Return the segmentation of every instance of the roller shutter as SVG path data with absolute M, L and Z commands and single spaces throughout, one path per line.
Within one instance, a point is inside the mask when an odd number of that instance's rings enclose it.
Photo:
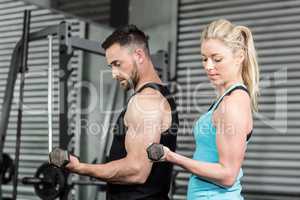
M 300 199 L 300 134 L 299 130 L 300 108 L 300 65 L 300 1 L 294 0 L 281 1 L 277 0 L 229 0 L 219 1 L 197 0 L 178 0 L 178 9 L 176 75 L 177 73 L 177 100 L 179 104 L 180 128 L 178 142 L 178 152 L 191 157 L 194 150 L 194 142 L 191 128 L 196 119 L 207 110 L 215 95 L 202 67 L 199 54 L 199 38 L 204 26 L 213 20 L 219 18 L 224 18 L 232 21 L 237 24 L 249 26 L 253 32 L 258 55 L 261 74 L 261 95 L 259 101 L 259 113 L 255 115 L 254 128 L 254 134 L 249 144 L 244 165 L 243 190 L 247 200 L 253 200 Z M 186 199 L 186 190 L 189 174 L 177 166 L 175 170 L 179 172 L 176 179 L 176 188 L 174 199 Z
M 109 22 L 110 14 L 110 1 L 108 0 L 83 0 L 85 1 L 79 0 L 56 0 L 56 5 L 52 5 L 54 6 L 58 9 L 77 16 L 82 17 L 91 21 L 99 23 L 106 24 Z
M 48 93 L 47 89 L 48 85 L 47 75 L 48 65 L 48 40 L 40 40 L 38 41 L 30 42 L 28 64 L 29 71 L 26 75 L 24 97 L 23 125 L 22 130 L 19 173 L 19 177 L 29 176 L 33 176 L 38 166 L 47 160 L 48 150 L 48 136 L 47 99 Z M 64 15 L 23 3 L 22 1 L 4 0 L 0 0 L 0 99 L 1 111 L 7 79 L 12 51 L 22 34 L 23 18 L 23 13 L 24 9 L 28 9 L 32 10 L 31 25 L 31 32 L 39 30 L 51 25 L 58 25 L 63 19 L 72 24 L 72 32 L 74 36 L 84 37 L 84 23 L 76 19 L 66 18 Z M 74 70 L 69 81 L 70 89 L 69 108 L 70 118 L 70 134 L 76 134 L 76 124 L 78 125 L 79 114 L 76 110 L 79 104 L 80 92 L 76 87 L 76 83 L 81 80 L 82 52 L 75 52 L 70 65 Z M 54 37 L 53 46 L 53 63 L 54 73 L 53 84 L 53 102 L 54 106 L 53 117 L 53 136 L 54 146 L 58 146 L 59 122 L 59 115 L 58 106 L 59 100 L 58 96 L 59 92 L 58 59 L 58 40 Z M 14 158 L 17 121 L 17 105 L 19 86 L 19 80 L 17 80 L 15 88 L 14 98 L 10 116 L 4 152 L 8 153 Z M 35 196 L 33 186 L 25 186 L 20 183 L 18 189 L 18 199 L 39 199 Z M 11 184 L 3 186 L 4 196 L 11 197 L 12 188 Z

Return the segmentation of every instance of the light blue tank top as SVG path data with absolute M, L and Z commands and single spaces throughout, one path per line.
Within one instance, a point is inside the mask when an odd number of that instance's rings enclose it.
M 222 96 L 218 98 L 212 106 L 210 110 L 199 118 L 195 124 L 193 130 L 196 146 L 195 153 L 194 151 L 193 159 L 205 162 L 214 163 L 219 163 L 219 157 L 217 149 L 216 138 L 216 129 L 212 121 L 212 116 L 214 111 L 225 96 L 237 87 L 241 86 L 247 88 L 241 84 L 235 84 L 226 90 Z M 238 200 L 243 199 L 240 193 L 242 188 L 240 182 L 240 180 L 243 175 L 242 169 L 241 168 L 239 174 L 235 182 L 232 187 L 228 188 L 223 187 L 214 183 L 203 179 L 195 175 L 191 175 L 188 186 L 188 192 L 187 199 L 190 200 L 206 199 L 215 200 L 223 200 L 227 199 L 234 200 Z

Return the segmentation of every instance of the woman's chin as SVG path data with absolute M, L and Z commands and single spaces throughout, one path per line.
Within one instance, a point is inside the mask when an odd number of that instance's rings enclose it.
M 216 87 L 217 87 L 221 85 L 222 85 L 222 81 L 218 80 L 214 79 L 216 80 L 211 80 L 213 79 L 210 80 L 211 84 L 212 84 Z

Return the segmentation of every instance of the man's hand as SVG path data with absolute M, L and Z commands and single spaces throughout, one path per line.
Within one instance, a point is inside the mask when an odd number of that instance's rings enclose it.
M 65 167 L 66 169 L 72 172 L 79 172 L 80 170 L 80 162 L 78 158 L 72 155 L 69 155 L 69 162 Z
M 54 150 L 49 153 L 49 163 L 59 168 L 63 168 L 73 172 L 79 172 L 80 167 L 80 163 L 78 158 L 75 156 L 71 155 L 68 151 L 60 149 L 61 148 L 55 148 Z

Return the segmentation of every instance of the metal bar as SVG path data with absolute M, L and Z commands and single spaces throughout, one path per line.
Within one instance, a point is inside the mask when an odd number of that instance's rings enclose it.
M 119 27 L 128 24 L 129 20 L 129 0 L 121 0 L 123 1 L 115 0 L 110 0 L 110 26 L 115 27 Z
M 54 36 L 50 35 L 48 37 L 48 149 L 50 153 L 52 150 L 52 138 L 53 134 L 52 129 L 52 108 L 52 71 L 52 47 L 53 37 Z
M 60 71 L 59 80 L 59 147 L 63 149 L 68 149 L 72 136 L 69 133 L 69 129 L 68 110 L 68 92 L 69 94 L 68 85 L 68 79 L 70 75 L 70 71 L 68 69 L 68 65 L 72 55 L 67 53 L 67 47 L 64 45 L 60 45 L 59 50 L 60 54 L 59 55 L 59 67 Z
M 102 186 L 106 186 L 106 182 L 98 181 L 90 181 L 86 180 L 88 181 L 80 180 L 76 180 L 78 181 L 75 181 L 71 184 L 80 185 L 95 185 Z
M 52 35 L 54 36 L 58 34 L 58 30 L 59 26 L 58 25 L 54 25 L 52 26 L 46 27 L 46 28 L 36 32 L 30 33 L 29 37 L 29 41 L 34 41 L 42 39 L 46 39 L 48 35 Z
M 22 58 L 21 63 L 20 69 L 21 77 L 19 93 L 19 103 L 18 112 L 17 131 L 16 140 L 15 161 L 15 167 L 13 181 L 13 187 L 12 200 L 16 200 L 17 196 L 18 177 L 19 159 L 20 151 L 21 135 L 22 123 L 23 99 L 25 80 L 25 73 L 27 70 L 28 47 L 29 40 L 30 26 L 30 19 L 31 11 L 27 10 L 24 11 L 23 33 L 22 39 L 23 43 L 23 47 L 21 57 Z
M 169 80 L 168 79 L 169 64 L 168 59 L 168 52 L 164 51 L 165 50 L 161 50 L 154 54 L 151 54 L 151 59 L 154 66 L 164 83 L 168 83 Z
M 60 73 L 59 78 L 59 147 L 63 149 L 69 149 L 69 145 L 73 136 L 69 133 L 68 106 L 68 92 L 69 94 L 68 85 L 68 79 L 71 73 L 68 69 L 68 65 L 70 60 L 73 55 L 72 48 L 70 44 L 70 35 L 71 27 L 67 23 L 63 22 L 59 26 L 58 34 L 59 44 L 59 69 Z M 71 187 L 68 187 L 60 194 L 59 199 L 62 200 L 68 200 L 70 195 L 70 191 Z
M 11 62 L 10 66 L 7 80 L 7 84 L 3 101 L 1 118 L 0 125 L 0 166 L 2 166 L 3 158 L 3 152 L 8 124 L 11 107 L 13 96 L 16 78 L 19 71 L 19 56 L 18 56 L 20 52 L 21 42 L 18 42 L 14 50 L 11 58 Z M 1 187 L 2 183 L 2 179 L 0 178 L 0 200 L 2 200 L 2 192 Z M 0 177 L 2 177 L 3 173 L 0 169 Z
M 49 184 L 53 183 L 51 181 L 56 179 L 54 178 L 51 180 L 46 180 L 41 178 L 33 177 L 22 177 L 24 178 L 18 180 L 21 182 L 23 183 L 21 184 L 28 185 L 40 184 L 43 183 Z M 107 185 L 106 182 L 101 181 L 87 180 L 78 180 L 76 181 L 70 181 L 70 186 L 75 185 L 92 185 L 103 186 L 105 187 Z
M 109 149 L 108 144 L 110 137 L 109 139 L 110 133 L 109 135 L 110 130 L 110 126 L 111 120 L 113 116 L 113 112 L 110 112 L 114 109 L 118 93 L 118 85 L 116 81 L 114 81 L 111 87 L 112 91 L 111 89 L 110 95 L 108 100 L 109 104 L 107 106 L 109 113 L 106 114 L 104 120 L 104 126 L 103 130 L 104 130 L 103 134 L 101 137 L 101 141 L 103 141 L 103 143 L 99 145 L 100 149 L 99 148 L 99 152 L 103 152 L 102 158 L 98 159 L 103 162 L 105 158 L 109 152 L 108 149 Z
M 170 51 L 169 52 L 169 69 L 170 67 L 169 81 L 172 81 L 176 83 L 177 79 L 177 73 L 176 75 L 177 69 L 177 55 L 178 33 L 178 18 L 179 6 L 179 2 L 178 0 L 174 0 L 173 2 L 172 0 L 172 11 L 171 32 L 170 38 L 172 42 L 171 43 L 169 47 Z
M 105 52 L 101 46 L 100 47 L 100 42 L 96 41 L 95 41 L 84 39 L 77 37 L 71 37 L 70 40 L 71 40 L 71 44 L 72 48 L 85 51 L 91 53 L 97 54 L 103 56 L 105 56 Z

